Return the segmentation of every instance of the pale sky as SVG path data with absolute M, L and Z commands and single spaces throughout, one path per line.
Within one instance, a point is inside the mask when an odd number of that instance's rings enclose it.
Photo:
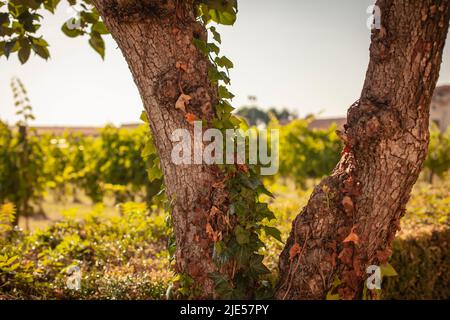
M 232 91 L 237 97 L 232 101 L 235 108 L 246 104 L 248 95 L 257 96 L 259 105 L 265 108 L 275 106 L 297 111 L 300 116 L 321 112 L 320 117 L 344 116 L 348 107 L 359 97 L 368 61 L 369 31 L 366 26 L 368 15 L 366 10 L 373 0 L 239 0 L 238 20 L 233 27 L 219 27 L 222 37 L 222 50 L 236 65 L 231 73 Z M 21 78 L 28 90 L 38 125 L 103 125 L 107 123 L 121 124 L 138 121 L 142 106 L 139 95 L 125 61 L 113 40 L 108 36 L 105 62 L 89 46 L 86 39 L 70 39 L 60 31 L 61 24 L 71 16 L 65 5 L 60 7 L 56 15 L 47 15 L 41 30 L 50 44 L 51 59 L 47 62 L 33 55 L 25 66 L 20 65 L 15 54 L 10 60 L 0 57 L 0 119 L 14 124 L 16 117 L 9 83 L 12 76 Z M 450 83 L 450 43 L 445 50 L 439 84 Z

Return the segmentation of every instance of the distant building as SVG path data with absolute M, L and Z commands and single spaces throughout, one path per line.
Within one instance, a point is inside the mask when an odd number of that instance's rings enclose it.
M 435 89 L 430 107 L 430 122 L 435 123 L 443 133 L 450 125 L 450 85 L 443 85 L 437 87 Z M 309 128 L 324 129 L 335 123 L 339 129 L 342 129 L 346 122 L 346 118 L 332 118 L 328 119 L 315 119 L 309 124 Z
M 55 126 L 33 126 L 36 131 L 38 135 L 51 134 L 56 136 L 60 136 L 64 134 L 65 133 L 76 133 L 81 134 L 87 136 L 99 136 L 101 132 L 101 128 L 99 127 L 79 127 L 73 126 L 75 127 L 67 126 L 69 127 Z
M 446 85 L 442 86 L 436 87 L 433 97 L 430 108 L 430 121 L 436 124 L 439 128 L 442 133 L 450 126 L 450 85 Z
M 328 129 L 332 124 L 336 124 L 337 128 L 341 130 L 342 130 L 344 125 L 346 122 L 346 118 L 326 118 L 322 119 L 315 119 L 310 122 L 308 126 L 309 129 Z
M 436 124 L 443 133 L 450 125 L 450 85 L 444 85 L 436 88 L 432 100 L 430 108 L 430 121 Z M 65 132 L 78 133 L 91 136 L 99 136 L 101 132 L 102 127 L 70 127 L 48 126 L 36 126 L 37 131 L 39 134 L 50 133 L 57 135 L 61 135 Z M 346 122 L 346 118 L 330 118 L 316 119 L 312 120 L 308 127 L 311 129 L 328 129 L 332 124 L 336 124 L 337 128 L 342 130 L 344 125 Z M 121 126 L 121 128 L 128 129 L 132 129 L 136 128 L 141 124 L 137 123 L 126 123 Z

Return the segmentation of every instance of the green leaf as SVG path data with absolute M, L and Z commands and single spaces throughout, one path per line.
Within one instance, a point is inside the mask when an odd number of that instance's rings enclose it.
M 239 226 L 239 225 L 235 227 L 234 232 L 236 237 L 236 241 L 241 245 L 249 243 L 250 237 L 250 233 L 241 226 Z
M 209 273 L 208 275 L 213 281 L 215 285 L 215 291 L 219 294 L 221 298 L 226 299 L 231 297 L 233 292 L 228 280 L 227 276 L 218 272 L 212 272 L 214 273 Z
M 42 38 L 34 38 L 30 37 L 31 41 L 31 47 L 35 53 L 39 55 L 41 57 L 47 60 L 50 56 L 50 54 L 47 48 L 48 47 L 48 43 Z
M 100 34 L 96 32 L 92 32 L 89 41 L 89 43 L 94 50 L 98 53 L 99 53 L 102 58 L 103 59 L 104 59 L 105 53 L 105 44 L 103 39 Z
M 146 123 L 148 123 L 148 120 L 146 111 L 145 110 L 141 112 L 140 119 L 141 120 Z
M 333 293 L 338 286 L 342 283 L 338 278 L 335 278 L 332 285 L 330 289 L 327 293 L 326 298 L 326 300 L 340 300 L 339 293 Z
M 256 255 L 251 259 L 250 264 L 250 269 L 254 272 L 258 274 L 269 274 L 270 272 L 270 271 L 263 263 L 264 256 L 260 255 Z
M 69 28 L 68 23 L 69 22 L 66 22 L 62 25 L 61 29 L 64 34 L 69 37 L 73 38 L 84 34 L 84 31 L 81 30 L 76 28 Z
M 389 277 L 398 276 L 398 274 L 392 266 L 388 263 L 385 264 L 380 266 L 381 275 L 384 277 L 384 276 Z
M 148 140 L 145 145 L 141 153 L 141 156 L 144 158 L 146 158 L 152 155 L 156 154 L 156 149 L 154 145 L 151 140 Z
M 21 48 L 19 49 L 18 56 L 21 63 L 21 64 L 25 64 L 29 58 L 31 50 L 31 48 L 29 44 L 27 42 L 25 45 L 21 45 Z
M 219 55 L 220 49 L 216 44 L 212 43 L 208 43 L 207 46 L 209 52 L 213 52 L 217 55 L 218 53 Z
M 277 228 L 268 226 L 264 226 L 264 230 L 267 235 L 271 236 L 277 240 L 281 242 L 282 242 L 281 236 L 281 232 Z
M 219 97 L 221 99 L 231 99 L 235 97 L 227 88 L 227 87 L 221 85 L 218 89 Z
M 257 187 L 256 192 L 257 190 L 258 194 L 266 194 L 268 196 L 272 198 L 274 198 L 274 196 L 271 192 L 267 190 L 265 186 L 262 183 L 261 185 Z
M 91 24 L 95 24 L 98 20 L 98 16 L 93 12 L 83 11 L 79 13 L 82 19 Z
M 106 28 L 105 24 L 101 21 L 97 21 L 92 27 L 92 31 L 98 32 L 100 34 L 109 34 L 109 30 Z
M 215 58 L 215 62 L 216 62 L 218 66 L 226 68 L 226 69 L 230 69 L 234 67 L 234 66 L 231 60 L 230 60 L 225 56 L 221 56 L 223 57 L 217 57 Z
M 34 52 L 41 57 L 46 60 L 50 57 L 50 54 L 48 50 L 45 46 L 40 46 L 33 43 L 32 42 L 31 46 Z
M 219 34 L 214 26 L 212 26 L 211 25 L 210 30 L 213 36 L 213 39 L 220 44 L 221 44 L 221 35 Z
M 269 209 L 267 204 L 265 203 L 257 203 L 256 206 L 256 211 L 259 216 L 263 219 L 263 218 L 267 218 L 268 220 L 272 220 L 276 218 L 273 212 Z
M 9 58 L 10 53 L 12 52 L 14 47 L 15 47 L 17 40 L 15 39 L 10 41 L 9 41 L 5 43 L 4 48 L 4 53 L 7 58 Z
M 209 49 L 206 42 L 202 40 L 195 38 L 193 39 L 193 43 L 197 48 L 197 49 L 205 55 L 208 55 L 209 53 Z
M 54 13 L 56 8 L 60 1 L 61 0 L 46 0 L 44 3 L 44 8 L 52 13 Z
M 0 15 L 0 25 L 8 26 L 10 22 L 9 18 L 9 14 L 4 12 L 1 12 Z

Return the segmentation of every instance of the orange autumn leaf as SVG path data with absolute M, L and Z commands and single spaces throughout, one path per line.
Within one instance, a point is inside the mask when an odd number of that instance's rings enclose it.
M 218 181 L 217 181 L 212 184 L 212 187 L 216 189 L 223 189 L 225 188 L 225 184 L 224 181 L 220 181 L 222 180 Z
M 209 237 L 212 238 L 214 237 L 214 231 L 210 223 L 207 223 L 206 226 L 206 232 Z
M 290 248 L 289 255 L 291 260 L 301 252 L 301 248 L 299 244 L 298 243 L 294 243 L 294 245 Z
M 177 61 L 176 64 L 176 68 L 182 70 L 186 72 L 188 67 L 186 63 L 179 61 Z
M 193 122 L 197 120 L 197 118 L 194 114 L 190 113 L 186 113 L 185 118 L 188 122 L 192 124 Z
M 355 232 L 356 227 L 354 226 L 351 231 L 349 235 L 343 240 L 344 243 L 351 242 L 352 242 L 357 245 L 358 245 L 360 241 L 359 237 Z
M 213 217 L 216 215 L 220 214 L 221 211 L 216 206 L 212 206 L 211 210 L 210 211 L 210 216 Z
M 242 164 L 237 164 L 237 166 L 238 170 L 242 172 L 247 173 L 249 172 L 249 170 L 247 166 L 248 165 Z

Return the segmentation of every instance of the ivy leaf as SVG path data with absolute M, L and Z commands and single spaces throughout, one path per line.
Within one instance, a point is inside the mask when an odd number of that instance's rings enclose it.
M 205 55 L 208 55 L 209 53 L 209 49 L 206 42 L 202 40 L 195 38 L 193 39 L 193 43 L 197 48 L 197 49 Z
M 276 218 L 274 214 L 268 207 L 267 203 L 257 203 L 256 206 L 256 211 L 258 215 L 262 218 L 267 218 L 268 220 L 272 220 Z
M 146 158 L 150 156 L 151 155 L 156 154 L 156 149 L 154 145 L 151 140 L 148 140 L 145 145 L 143 149 L 142 148 L 141 156 L 144 158 Z
M 148 123 L 148 120 L 146 111 L 145 110 L 141 112 L 140 119 L 141 120 L 146 123 Z
M 214 26 L 212 26 L 211 25 L 210 30 L 213 36 L 213 39 L 220 44 L 221 44 L 221 35 L 219 34 Z
M 219 97 L 221 99 L 231 99 L 235 97 L 227 88 L 227 87 L 221 85 L 218 89 Z
M 215 58 L 215 62 L 216 62 L 218 66 L 228 69 L 230 69 L 234 67 L 233 62 L 226 57 L 227 56 L 223 56 L 221 57 L 217 57 Z
M 281 232 L 277 228 L 268 226 L 264 226 L 264 230 L 267 235 L 271 236 L 277 240 L 281 242 L 282 242 L 281 236 Z
M 248 231 L 243 228 L 243 227 L 238 225 L 238 226 L 235 227 L 234 232 L 236 237 L 236 241 L 241 245 L 249 243 L 250 237 L 250 235 Z
M 264 256 L 260 255 L 256 255 L 251 259 L 250 264 L 250 269 L 257 274 L 268 274 L 271 272 L 270 271 L 263 263 Z
M 231 297 L 233 292 L 232 288 L 229 283 L 227 276 L 218 272 L 212 272 L 214 273 L 209 273 L 208 275 L 213 281 L 215 285 L 215 291 L 219 294 L 221 298 L 226 299 Z
M 216 44 L 212 43 L 207 43 L 208 52 L 213 52 L 217 55 L 218 53 L 219 55 L 220 49 Z
M 390 277 L 394 276 L 398 276 L 398 274 L 393 267 L 393 266 L 388 263 L 385 264 L 380 266 L 381 275 L 383 276 Z
M 256 190 L 258 193 L 259 194 L 264 194 L 272 198 L 274 198 L 274 196 L 271 192 L 267 190 L 265 186 L 262 184 L 258 186 Z

